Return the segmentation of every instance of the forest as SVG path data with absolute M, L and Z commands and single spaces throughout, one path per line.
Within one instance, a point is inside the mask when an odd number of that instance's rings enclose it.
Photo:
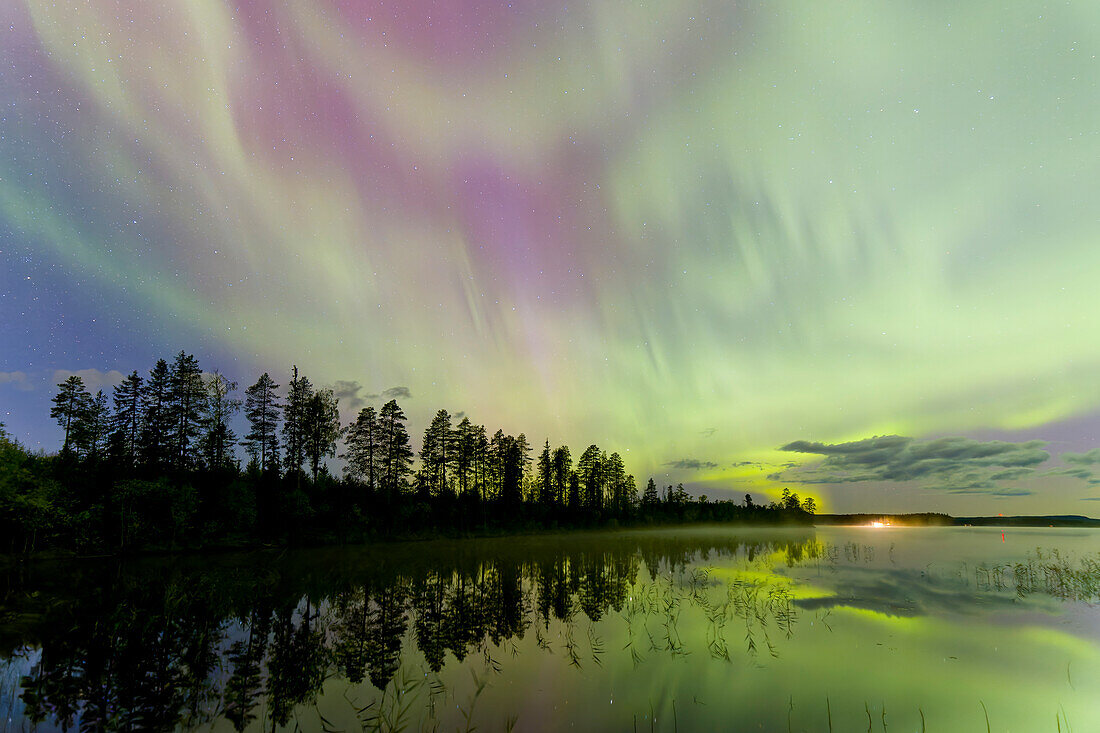
M 342 425 L 334 390 L 316 386 L 294 366 L 285 389 L 265 372 L 238 397 L 238 385 L 216 371 L 205 373 L 194 356 L 181 351 L 171 363 L 161 358 L 144 377 L 135 370 L 107 393 L 91 393 L 78 375 L 59 383 L 50 414 L 64 434 L 57 453 L 32 452 L 0 430 L 0 553 L 22 556 L 48 549 L 90 554 L 258 545 L 304 545 L 582 527 L 605 527 L 710 521 L 809 524 L 816 509 L 813 498 L 802 499 L 785 488 L 779 501 L 759 506 L 746 494 L 742 503 L 689 496 L 682 485 L 659 488 L 652 477 L 641 491 L 619 455 L 591 444 L 575 460 L 568 446 L 532 448 L 524 434 L 492 433 L 463 415 L 456 423 L 447 410 L 439 410 L 424 430 L 419 453 L 414 452 L 405 414 L 396 400 L 362 408 L 351 423 Z M 242 410 L 249 430 L 238 436 L 232 422 Z

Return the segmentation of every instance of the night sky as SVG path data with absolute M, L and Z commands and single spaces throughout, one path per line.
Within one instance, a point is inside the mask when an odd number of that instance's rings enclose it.
M 398 395 L 417 438 L 437 408 L 579 452 L 590 443 L 621 452 L 631 473 L 718 497 L 792 489 L 815 495 L 826 510 L 1100 514 L 1100 419 L 1100 5 L 1093 0 L 1054 2 L 829 3 L 434 1 L 221 3 L 8 0 L 0 5 L 0 413 L 11 434 L 33 448 L 58 449 L 61 431 L 47 418 L 56 380 L 76 371 L 97 388 L 184 349 L 247 386 L 264 370 L 285 385 L 293 363 L 317 384 L 335 386 L 347 419 L 361 405 Z

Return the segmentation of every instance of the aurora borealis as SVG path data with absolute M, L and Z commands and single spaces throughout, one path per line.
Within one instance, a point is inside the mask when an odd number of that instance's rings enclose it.
M 265 369 L 283 375 L 294 362 L 318 384 L 342 383 L 347 398 L 404 386 L 414 435 L 440 406 L 492 426 L 578 447 L 594 442 L 623 453 L 631 472 L 713 495 L 806 486 L 837 510 L 1090 513 L 1099 494 L 1086 457 L 1100 442 L 1100 4 L 1086 0 L 1052 3 L 651 3 L 453 2 L 121 3 L 8 0 L 0 5 L 0 417 L 21 441 L 56 449 L 56 431 L 45 416 L 56 370 L 147 370 L 154 360 L 183 348 L 246 385 Z M 804 483 L 829 447 L 893 435 L 910 439 L 909 452 L 945 437 L 1024 443 L 1052 458 L 1024 464 L 980 464 L 992 471 L 965 493 L 879 473 L 846 484 Z M 814 454 L 779 450 L 796 440 L 824 446 Z

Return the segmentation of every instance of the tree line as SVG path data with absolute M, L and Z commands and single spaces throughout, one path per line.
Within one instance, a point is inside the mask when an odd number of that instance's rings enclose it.
M 803 521 L 816 507 L 786 492 L 781 502 L 757 507 L 747 495 L 743 505 L 692 499 L 681 486 L 660 491 L 651 477 L 641 495 L 620 454 L 591 445 L 574 460 L 569 447 L 544 443 L 534 460 L 526 434 L 493 433 L 464 415 L 456 422 L 447 410 L 439 410 L 424 431 L 419 452 L 414 454 L 405 413 L 396 400 L 362 408 L 349 424 L 342 425 L 334 390 L 316 386 L 293 366 L 285 390 L 266 371 L 238 397 L 238 384 L 216 371 L 204 373 L 195 357 L 182 351 L 170 362 L 159 359 L 146 376 L 131 371 L 112 391 L 91 393 L 77 374 L 60 382 L 49 413 L 62 429 L 62 445 L 57 455 L 33 455 L 4 437 L 0 458 L 11 470 L 0 482 L 0 526 L 9 529 L 7 553 L 53 546 L 98 550 L 262 540 L 276 542 L 353 541 L 389 534 L 442 531 L 466 532 L 520 526 L 573 526 L 613 522 L 725 520 Z M 241 436 L 233 429 L 234 418 L 242 411 L 249 429 Z M 342 458 L 342 474 L 331 474 L 328 459 Z

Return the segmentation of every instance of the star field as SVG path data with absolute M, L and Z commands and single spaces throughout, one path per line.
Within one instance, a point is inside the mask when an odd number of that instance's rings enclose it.
M 0 7 L 0 338 L 0 373 L 26 375 L 0 382 L 0 417 L 21 440 L 53 450 L 56 432 L 45 417 L 55 370 L 147 370 L 155 359 L 185 349 L 243 383 L 297 365 L 317 383 L 354 382 L 370 393 L 405 384 L 414 434 L 440 406 L 480 422 L 579 448 L 593 442 L 624 452 L 630 471 L 710 492 L 771 491 L 798 480 L 784 464 L 812 458 L 778 450 L 795 439 L 834 444 L 893 434 L 922 439 L 951 435 L 1045 440 L 1067 421 L 1084 427 L 1049 453 L 1100 446 L 1100 338 L 1100 246 L 1100 6 L 1086 1 L 1028 4 L 732 3 L 683 0 L 656 4 L 504 2 L 157 2 L 141 4 L 17 1 Z M 863 484 L 820 489 L 828 507 L 848 509 L 886 492 L 892 510 L 939 508 L 945 495 Z M 1079 512 L 1092 486 L 1053 475 L 1060 510 Z M 1027 509 L 1043 492 L 1020 482 L 999 486 L 1002 501 Z M 989 497 L 969 494 L 944 507 L 961 512 Z

